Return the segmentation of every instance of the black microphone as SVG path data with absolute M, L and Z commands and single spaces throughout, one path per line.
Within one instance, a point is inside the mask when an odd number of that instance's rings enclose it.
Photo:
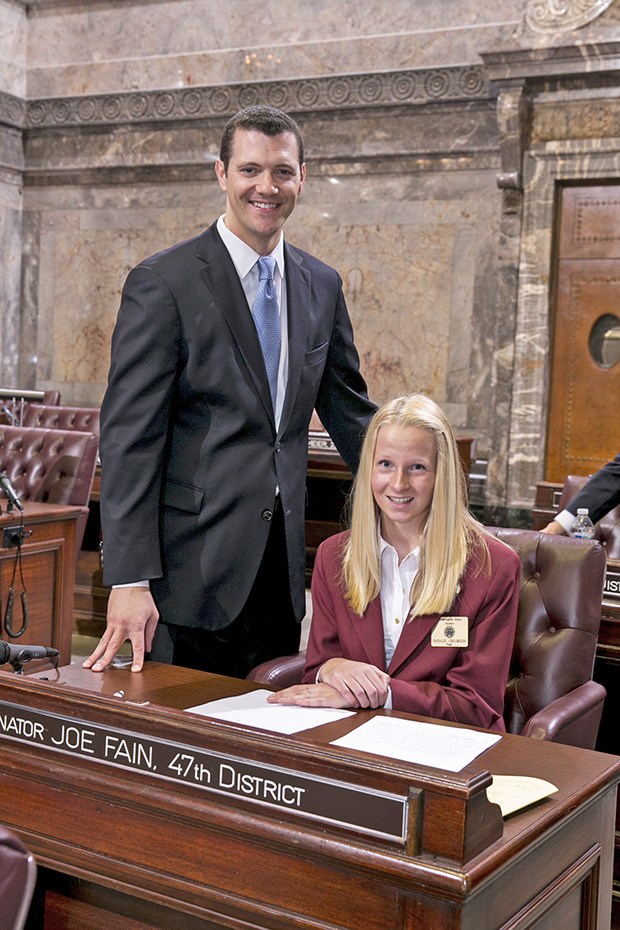
M 59 650 L 50 647 L 40 646 L 10 644 L 4 641 L 0 640 L 0 665 L 8 663 L 23 663 L 35 659 L 53 658 L 59 656 Z
M 3 472 L 0 475 L 0 486 L 4 491 L 10 503 L 16 506 L 21 511 L 23 511 L 23 506 L 16 493 L 7 474 Z
M 18 425 L 18 418 L 6 405 L 2 405 L 0 411 L 9 421 L 9 425 Z

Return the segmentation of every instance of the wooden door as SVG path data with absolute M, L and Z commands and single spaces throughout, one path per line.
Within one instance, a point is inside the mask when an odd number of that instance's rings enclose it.
M 562 482 L 567 474 L 590 475 L 620 452 L 620 426 L 615 406 L 620 394 L 620 184 L 592 186 L 566 186 L 561 189 L 558 202 L 559 210 L 555 310 L 552 337 L 552 354 L 545 476 L 547 481 Z

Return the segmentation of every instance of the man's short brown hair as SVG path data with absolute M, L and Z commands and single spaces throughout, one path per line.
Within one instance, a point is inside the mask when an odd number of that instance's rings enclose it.
M 293 134 L 297 142 L 300 167 L 304 161 L 304 149 L 301 131 L 296 121 L 279 109 L 272 107 L 260 105 L 255 105 L 243 109 L 236 114 L 227 122 L 222 135 L 220 146 L 220 158 L 227 173 L 236 129 L 255 130 L 269 136 L 274 136 L 287 132 Z

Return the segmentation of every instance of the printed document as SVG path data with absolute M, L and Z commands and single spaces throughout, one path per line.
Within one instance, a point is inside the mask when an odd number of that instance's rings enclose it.
M 262 688 L 235 697 L 221 699 L 185 709 L 193 713 L 280 733 L 291 734 L 322 725 L 352 715 L 354 711 L 325 708 L 315 708 L 272 704 L 267 702 L 267 697 L 273 692 Z
M 379 755 L 454 772 L 459 771 L 501 738 L 500 734 L 483 733 L 471 730 L 426 723 L 388 716 L 376 716 L 341 738 L 334 740 L 333 744 Z

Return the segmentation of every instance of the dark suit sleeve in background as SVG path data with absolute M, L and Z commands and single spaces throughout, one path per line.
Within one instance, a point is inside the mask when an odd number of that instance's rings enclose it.
M 569 504 L 566 509 L 575 515 L 578 508 L 587 508 L 591 519 L 595 523 L 602 519 L 608 512 L 620 503 L 620 453 L 614 459 L 593 475 L 579 493 Z
M 112 360 L 107 388 L 101 408 L 101 510 L 105 584 L 118 584 L 159 577 L 162 573 L 159 533 L 162 469 L 180 342 L 180 327 L 173 298 L 161 278 L 149 267 L 139 266 L 131 271 L 124 286 L 120 308 L 112 341 Z

